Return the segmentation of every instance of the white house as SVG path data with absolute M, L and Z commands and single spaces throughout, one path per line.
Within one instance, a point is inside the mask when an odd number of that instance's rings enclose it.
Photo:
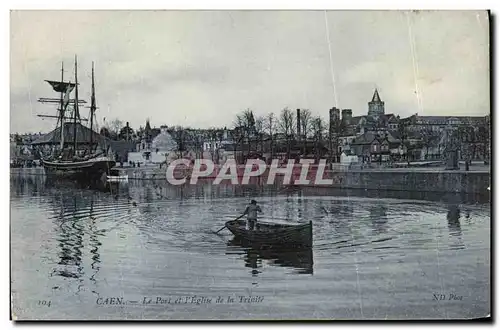
M 346 152 L 342 152 L 341 156 L 340 157 L 340 161 L 342 165 L 346 165 L 355 164 L 359 162 L 358 156 L 354 155 L 346 155 Z
M 352 148 L 350 146 L 357 136 L 358 135 L 353 134 L 351 135 L 340 136 L 338 139 L 338 141 L 340 152 L 348 151 Z
M 151 133 L 151 128 L 148 120 L 143 136 L 137 146 L 137 152 L 132 152 L 128 154 L 128 160 L 137 163 L 141 163 L 141 165 L 158 164 L 165 162 L 169 163 L 169 159 L 174 157 L 174 154 L 177 147 L 177 143 L 167 131 L 168 126 L 160 126 L 160 133 L 156 137 L 152 138 Z

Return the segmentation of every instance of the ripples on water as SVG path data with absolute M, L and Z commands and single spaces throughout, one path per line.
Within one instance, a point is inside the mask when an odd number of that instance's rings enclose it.
M 71 183 L 49 182 L 43 177 L 13 174 L 11 178 L 12 289 L 14 300 L 14 310 L 21 318 L 162 319 L 205 319 L 358 318 L 448 318 L 482 316 L 489 314 L 490 212 L 488 201 L 468 197 L 440 196 L 437 201 L 417 199 L 400 199 L 357 191 L 320 190 L 308 191 L 289 188 L 200 184 L 196 186 L 174 187 L 159 182 L 138 181 L 96 189 Z M 297 222 L 313 221 L 313 248 L 301 251 L 257 249 L 243 246 L 226 231 L 218 235 L 212 234 L 227 221 L 238 216 L 243 210 L 250 197 L 258 200 L 264 211 L 264 219 Z M 95 299 L 116 296 L 142 301 L 143 297 L 169 296 L 174 297 L 194 295 L 209 297 L 251 295 L 264 297 L 262 303 L 148 306 L 98 306 Z M 434 293 L 463 295 L 462 301 L 433 301 Z M 41 299 L 52 301 L 51 308 L 41 308 L 36 302 Z

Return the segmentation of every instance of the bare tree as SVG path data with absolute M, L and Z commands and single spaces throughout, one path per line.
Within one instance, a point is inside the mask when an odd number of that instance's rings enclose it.
M 274 156 L 274 135 L 276 131 L 276 119 L 274 113 L 270 112 L 265 118 L 265 121 L 264 126 L 267 131 L 269 135 L 270 141 L 270 154 L 272 160 Z
M 251 144 L 252 140 L 255 136 L 255 120 L 254 115 L 252 110 L 248 109 L 247 109 L 243 112 L 244 126 L 244 130 L 247 143 L 248 150 L 247 153 L 247 158 L 250 153 L 252 149 Z
M 303 136 L 307 139 L 311 133 L 312 129 L 312 120 L 314 119 L 310 110 L 308 109 L 304 109 L 302 110 L 301 111 L 301 132 Z
M 257 116 L 259 117 L 255 118 L 255 124 L 254 126 L 255 130 L 255 134 L 258 141 L 260 152 L 262 153 L 264 148 L 263 147 L 263 141 L 265 122 L 265 118 L 261 116 Z
M 485 162 L 489 161 L 490 157 L 489 153 L 490 149 L 490 142 L 491 138 L 490 133 L 490 121 L 489 116 L 486 116 L 484 122 L 478 127 L 477 128 L 477 132 L 476 134 L 478 143 L 481 149 L 482 157 Z
M 243 144 L 245 141 L 246 134 L 245 123 L 245 117 L 241 114 L 237 114 L 234 123 L 234 130 L 231 132 L 232 138 L 235 143 L 234 148 L 235 156 L 236 158 L 236 146 L 237 144 L 241 144 L 240 150 L 243 151 Z
M 300 125 L 301 133 L 302 136 L 300 137 L 302 141 L 303 147 L 303 154 L 307 153 L 306 152 L 306 142 L 309 137 L 311 133 L 312 126 L 312 122 L 313 118 L 310 110 L 308 109 L 305 109 L 301 110 L 301 116 L 300 121 L 301 121 Z
M 284 108 L 280 113 L 279 122 L 279 127 L 280 131 L 285 137 L 287 148 L 287 159 L 291 158 L 290 157 L 291 145 L 294 139 L 295 131 L 295 119 L 292 111 L 288 108 Z
M 116 135 L 114 136 L 118 136 L 122 127 L 124 126 L 122 121 L 118 119 L 114 119 L 110 124 L 110 131 Z
M 240 148 L 241 152 L 242 152 L 245 136 L 244 129 L 240 126 L 236 126 L 234 129 L 229 131 L 229 133 L 230 137 L 233 142 L 233 150 L 235 159 L 239 164 L 241 161 L 241 157 L 237 157 L 237 147 L 238 145 L 242 146 Z
M 177 158 L 181 158 L 185 155 L 183 154 L 188 150 L 189 138 L 189 133 L 186 129 L 181 126 L 174 126 L 176 127 L 171 127 L 168 131 L 168 132 L 176 143 L 176 150 L 175 150 Z
M 100 135 L 104 136 L 109 138 L 111 135 L 109 130 L 106 126 L 102 126 L 104 127 L 101 127 L 100 132 L 99 130 Z
M 194 151 L 197 158 L 201 158 L 203 150 L 203 142 L 205 139 L 205 134 L 203 131 L 196 129 L 190 129 L 188 134 L 189 140 L 189 147 Z
M 247 146 L 247 156 L 251 153 L 251 143 L 252 139 L 256 136 L 256 129 L 255 127 L 256 123 L 254 115 L 252 110 L 246 108 L 242 113 L 237 115 L 235 122 L 235 137 L 241 144 L 243 150 L 243 144 L 246 140 Z
M 325 134 L 326 126 L 325 122 L 320 116 L 313 118 L 311 121 L 311 125 L 313 137 L 314 143 L 315 141 L 315 157 L 317 162 L 319 161 L 322 155 L 321 150 L 323 146 L 324 134 Z
M 217 146 L 216 148 L 217 134 L 217 129 L 213 128 L 209 128 L 206 133 L 205 136 L 205 142 L 208 142 L 208 150 L 207 150 L 210 154 L 211 159 L 214 163 L 215 161 L 215 157 Z
M 128 141 L 133 139 L 134 131 L 131 127 L 126 125 L 120 129 L 118 136 L 119 139 Z
M 413 146 L 412 145 L 410 141 L 410 127 L 414 122 L 414 116 L 411 116 L 411 117 L 400 119 L 398 127 L 398 132 L 400 137 L 401 143 L 404 152 L 402 156 L 406 156 L 406 159 L 409 166 L 410 164 L 410 150 L 411 152 Z
M 472 160 L 481 158 L 477 155 L 482 153 L 483 159 L 487 158 L 487 152 L 489 145 L 489 127 L 488 118 L 485 117 L 483 121 L 479 122 L 468 122 L 459 127 L 458 132 L 460 137 L 461 143 L 461 152 L 465 161 L 466 161 L 467 165 L 471 164 Z M 468 166 L 465 167 L 468 169 Z
M 328 137 L 329 147 L 330 151 L 329 156 L 330 154 L 330 162 L 338 162 L 339 160 L 339 156 L 338 152 L 339 146 L 339 139 L 341 132 L 342 127 L 340 118 L 335 118 L 335 120 L 329 120 Z
M 443 132 L 445 145 L 444 146 L 445 157 L 447 168 L 454 169 L 458 169 L 458 153 L 462 145 L 461 141 L 460 130 L 456 126 L 448 125 Z
M 237 145 L 240 145 L 240 151 L 243 152 L 243 145 L 245 140 L 246 134 L 245 119 L 243 115 L 239 114 L 236 117 L 234 125 L 235 125 L 235 128 L 230 132 L 232 140 L 233 140 L 234 154 L 235 159 L 239 164 L 242 160 L 237 158 L 236 151 Z
M 219 164 L 220 164 L 220 156 L 221 158 L 220 152 L 223 147 L 222 144 L 226 130 L 226 128 L 222 129 L 219 129 L 217 130 L 215 135 L 217 144 L 216 145 L 216 163 Z
M 211 159 L 214 163 L 219 164 L 220 162 L 220 152 L 222 148 L 222 142 L 224 139 L 224 132 L 227 130 L 224 128 L 210 128 L 205 132 L 204 136 L 204 140 L 208 142 L 209 146 L 208 150 L 210 154 Z
M 425 158 L 428 159 L 429 153 L 429 148 L 434 145 L 438 142 L 440 138 L 440 134 L 428 126 L 423 127 L 420 132 L 423 146 L 424 146 L 426 151 L 425 154 Z
M 135 134 L 137 139 L 140 140 L 141 140 L 144 134 L 145 128 L 141 126 L 140 125 L 139 129 L 136 130 Z

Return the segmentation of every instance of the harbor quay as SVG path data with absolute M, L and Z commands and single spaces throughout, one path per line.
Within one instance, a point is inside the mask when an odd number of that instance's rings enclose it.
M 477 194 L 489 194 L 489 188 L 491 184 L 491 177 L 489 169 L 476 169 L 471 171 L 459 170 L 446 170 L 438 168 L 376 169 L 355 169 L 333 170 L 325 169 L 322 178 L 326 181 L 331 180 L 331 184 L 317 184 L 314 180 L 317 174 L 317 169 L 310 167 L 306 179 L 311 183 L 302 183 L 301 186 L 342 188 L 372 190 L 384 190 L 428 192 L 466 193 Z M 131 180 L 166 179 L 166 170 L 157 168 L 130 168 L 119 170 L 128 176 Z M 295 185 L 296 181 L 300 180 L 300 167 L 296 165 L 289 181 L 284 182 L 285 176 L 277 174 L 275 180 L 280 180 L 285 184 Z M 251 183 L 257 179 L 262 184 L 267 184 L 269 172 L 269 166 L 258 178 L 252 178 Z M 238 166 L 238 183 L 242 183 L 245 167 Z M 215 180 L 217 173 L 198 178 L 198 180 Z M 187 185 L 190 181 L 189 172 L 185 172 Z M 183 172 L 179 171 L 173 175 L 182 175 Z
M 204 173 L 202 168 L 196 178 L 193 178 L 193 169 L 180 166 L 174 168 L 171 173 L 172 177 L 176 180 L 184 180 L 183 184 L 195 184 L 199 181 L 210 181 L 214 184 L 225 182 L 230 182 L 234 184 L 271 184 L 277 181 L 285 185 L 309 187 L 326 188 L 401 191 L 482 194 L 486 195 L 490 193 L 491 180 L 490 167 L 477 164 L 470 167 L 468 171 L 462 168 L 458 170 L 446 170 L 442 167 L 379 168 L 351 168 L 338 164 L 332 169 L 325 168 L 321 169 L 315 163 L 306 167 L 301 164 L 294 164 L 287 173 L 284 167 L 275 168 L 271 178 L 269 178 L 271 169 L 268 165 L 257 173 L 255 168 L 246 170 L 245 165 L 236 165 L 236 172 L 233 178 L 229 178 L 231 171 L 221 165 L 215 165 L 212 173 Z M 167 180 L 167 166 L 145 166 L 143 167 L 116 167 L 112 170 L 118 171 L 121 176 L 128 176 L 128 180 Z M 45 174 L 43 168 L 22 168 L 20 169 L 11 169 L 11 174 L 18 172 L 41 175 Z M 248 172 L 255 172 L 249 175 Z

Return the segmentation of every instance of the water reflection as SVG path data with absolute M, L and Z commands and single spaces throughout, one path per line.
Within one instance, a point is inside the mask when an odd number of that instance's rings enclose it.
M 458 206 L 459 205 L 448 205 L 447 219 L 448 221 L 448 227 L 451 235 L 456 236 L 461 236 L 462 232 L 461 233 L 460 216 L 460 210 Z
M 257 269 L 262 267 L 262 261 L 263 260 L 259 259 L 259 255 L 258 250 L 252 249 L 248 249 L 245 253 L 244 259 L 245 263 L 245 267 L 252 268 L 251 272 L 252 276 L 256 276 L 260 273 L 262 272 Z
M 119 190 L 120 183 L 114 182 L 110 182 L 98 181 L 88 182 L 77 180 L 68 180 L 51 177 L 45 177 L 44 183 L 46 188 L 61 189 L 61 188 L 76 189 L 94 190 L 95 191 L 115 193 Z
M 100 258 L 99 247 L 102 245 L 98 238 L 99 238 L 98 229 L 97 230 L 96 219 L 94 212 L 94 197 L 92 194 L 89 214 L 90 218 L 89 224 L 90 234 L 89 243 L 92 262 L 91 265 L 91 269 L 94 271 L 90 277 L 90 281 L 96 286 L 96 280 L 95 278 L 100 269 L 100 265 L 101 261 Z
M 93 287 L 97 287 L 97 282 L 96 278 L 101 266 L 100 248 L 102 244 L 100 240 L 104 231 L 98 229 L 99 210 L 102 212 L 102 204 L 96 209 L 96 192 L 91 190 L 84 191 L 79 190 L 70 192 L 66 191 L 52 194 L 49 203 L 52 207 L 54 216 L 53 220 L 54 228 L 54 238 L 57 243 L 58 251 L 54 251 L 58 257 L 58 261 L 54 264 L 51 276 L 58 276 L 68 279 L 74 279 L 78 281 L 76 287 L 77 292 L 84 290 L 85 279 L 89 281 Z M 97 293 L 94 289 L 92 292 Z
M 357 197 L 381 199 L 396 199 L 419 200 L 437 201 L 447 203 L 452 203 L 458 200 L 462 203 L 473 204 L 479 203 L 482 204 L 490 203 L 491 199 L 490 194 L 472 194 L 464 193 L 432 192 L 400 191 L 372 190 L 341 188 L 317 187 L 310 187 L 304 186 L 300 188 L 304 191 L 304 196 L 327 196 L 350 197 Z
M 264 248 L 256 246 L 251 246 L 236 238 L 234 238 L 227 243 L 230 248 L 227 254 L 240 254 L 244 255 L 245 268 L 251 268 L 251 275 L 256 276 L 262 272 L 263 261 L 268 261 L 268 264 L 281 267 L 292 269 L 294 273 L 301 274 L 313 274 L 313 248 L 307 248 L 301 249 L 282 247 Z M 241 247 L 241 249 L 234 250 L 234 247 Z
M 387 222 L 388 222 L 387 217 L 387 207 L 383 205 L 377 205 L 369 208 L 369 216 L 372 224 L 373 230 L 373 232 L 377 234 L 381 234 L 386 233 L 388 229 Z
M 99 189 L 90 189 L 77 183 L 48 181 L 42 176 L 12 175 L 11 179 L 11 198 L 12 270 L 16 275 L 13 287 L 28 305 L 43 290 L 52 288 L 60 301 L 57 313 L 75 318 L 82 314 L 101 318 L 110 317 L 145 318 L 158 316 L 158 307 L 112 309 L 96 306 L 94 294 L 111 297 L 123 293 L 124 297 L 146 294 L 167 296 L 175 292 L 186 296 L 199 295 L 213 296 L 214 282 L 222 294 L 232 295 L 234 291 L 248 287 L 250 281 L 260 283 L 254 290 L 256 294 L 273 287 L 280 295 L 254 307 L 231 305 L 219 312 L 208 307 L 192 309 L 169 308 L 168 316 L 174 318 L 195 317 L 224 317 L 237 310 L 268 318 L 270 312 L 281 317 L 280 311 L 290 311 L 301 316 L 312 310 L 321 302 L 323 311 L 346 310 L 360 298 L 356 286 L 362 287 L 363 303 L 372 300 L 374 313 L 381 312 L 376 298 L 399 309 L 393 314 L 395 318 L 407 316 L 408 311 L 418 309 L 429 312 L 424 291 L 431 285 L 437 286 L 441 278 L 447 280 L 446 287 L 469 287 L 471 292 L 481 292 L 474 301 L 486 301 L 489 282 L 477 275 L 489 271 L 490 233 L 490 207 L 459 197 L 443 202 L 431 202 L 419 200 L 384 200 L 382 195 L 354 196 L 345 191 L 314 195 L 303 190 L 282 190 L 273 186 L 263 187 L 201 184 L 181 187 L 168 185 L 165 181 L 130 181 L 128 185 L 118 183 Z M 224 231 L 219 236 L 213 234 L 226 220 L 233 219 L 243 210 L 252 195 L 262 204 L 265 220 L 314 222 L 314 250 L 262 249 L 241 244 Z M 39 310 L 32 317 L 43 318 L 47 310 Z M 361 277 L 356 277 L 354 262 L 359 264 Z M 401 285 L 399 294 L 394 298 L 394 285 Z M 440 258 L 440 268 L 435 265 L 437 253 Z M 415 299 L 423 301 L 422 307 L 415 305 Z M 65 303 L 74 301 L 80 297 L 81 304 Z M 331 317 L 346 316 L 339 313 Z M 464 306 L 457 303 L 449 306 Z
M 179 199 L 179 200 L 191 198 L 202 199 L 209 199 L 225 197 L 252 197 L 265 195 L 270 196 L 289 194 L 294 194 L 298 191 L 290 187 L 283 187 L 278 184 L 266 185 L 234 185 L 229 182 L 224 181 L 218 185 L 212 185 L 212 181 L 200 181 L 195 185 L 188 184 L 184 185 L 172 185 L 163 179 L 157 179 L 155 180 L 131 180 L 128 184 L 131 188 L 137 191 L 145 192 L 149 190 L 153 192 L 153 199 Z
M 10 193 L 18 197 L 23 196 L 29 194 L 33 196 L 40 195 L 43 191 L 45 177 L 41 175 L 27 175 L 20 172 L 11 174 L 11 184 Z
M 78 202 L 76 196 L 70 196 L 68 197 L 61 195 L 60 206 L 60 210 L 58 215 L 54 220 L 58 233 L 57 239 L 60 250 L 58 254 L 60 260 L 58 263 L 59 266 L 54 269 L 54 273 L 60 276 L 71 278 L 80 278 L 83 273 L 83 268 L 81 264 L 82 259 L 83 237 L 83 226 L 79 223 L 80 218 L 77 213 L 78 207 Z
M 459 207 L 459 205 L 455 204 L 448 204 L 447 219 L 450 236 L 455 239 L 452 240 L 451 247 L 455 249 L 463 249 L 464 245 L 462 239 L 462 232 L 460 220 L 461 213 Z

